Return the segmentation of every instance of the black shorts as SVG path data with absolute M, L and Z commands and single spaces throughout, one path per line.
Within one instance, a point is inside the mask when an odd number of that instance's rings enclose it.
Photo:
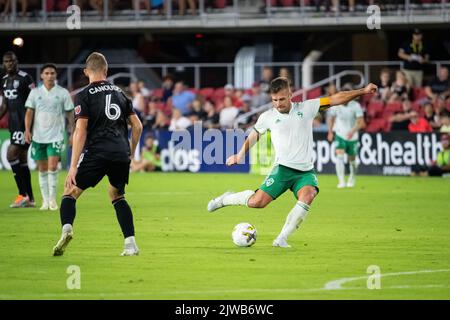
M 130 161 L 115 161 L 93 156 L 88 153 L 82 154 L 80 163 L 78 165 L 78 169 L 76 177 L 76 183 L 78 188 L 84 190 L 90 187 L 95 187 L 102 179 L 106 175 L 108 178 L 111 185 L 117 189 L 121 195 L 125 194 L 125 185 L 128 184 L 130 167 Z

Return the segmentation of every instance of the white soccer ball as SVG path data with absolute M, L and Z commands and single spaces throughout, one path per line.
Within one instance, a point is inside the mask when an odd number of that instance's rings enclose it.
M 256 241 L 257 235 L 257 230 L 252 224 L 244 222 L 245 223 L 240 223 L 235 226 L 232 233 L 232 239 L 235 245 L 239 246 L 240 247 L 248 247 L 253 245 Z

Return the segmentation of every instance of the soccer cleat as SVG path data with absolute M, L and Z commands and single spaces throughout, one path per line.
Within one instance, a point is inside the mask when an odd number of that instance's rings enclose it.
M 282 238 L 276 238 L 273 242 L 272 246 L 275 247 L 290 248 L 291 246 L 287 243 L 286 239 Z
M 29 201 L 27 205 L 25 207 L 33 208 L 37 205 L 35 205 L 35 201 L 33 200 L 31 201 Z
M 44 200 L 42 204 L 42 205 L 39 210 L 44 211 L 49 209 L 49 206 L 48 201 Z
M 337 186 L 338 189 L 345 188 L 346 186 L 346 184 L 344 183 L 339 183 Z
M 30 207 L 32 203 L 30 203 L 28 196 L 26 196 L 18 195 L 15 200 L 10 206 L 10 208 L 19 208 Z M 33 205 L 34 207 L 34 203 L 33 201 Z
M 60 239 L 56 245 L 53 249 L 53 256 L 62 256 L 67 246 L 72 239 L 73 237 L 73 232 L 74 231 L 70 230 L 62 233 L 62 235 Z
M 135 245 L 125 245 L 124 251 L 121 254 L 121 256 L 138 256 L 139 254 L 139 250 L 137 246 Z
M 354 187 L 355 185 L 355 180 L 350 178 L 349 178 L 347 182 L 347 185 L 346 186 L 350 188 Z
M 228 191 L 227 192 L 216 198 L 215 198 L 209 202 L 207 206 L 207 210 L 210 212 L 212 212 L 218 209 L 223 207 L 223 198 L 228 195 L 232 194 L 232 192 Z
M 49 208 L 51 211 L 55 211 L 58 210 L 58 206 L 55 200 L 53 199 L 49 201 Z

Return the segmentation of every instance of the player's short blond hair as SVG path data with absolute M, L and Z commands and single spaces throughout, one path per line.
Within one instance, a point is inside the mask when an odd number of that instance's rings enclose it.
M 94 72 L 106 72 L 108 69 L 108 64 L 104 55 L 100 53 L 97 52 L 93 52 L 93 53 L 89 55 L 86 61 L 86 69 L 88 69 Z
M 271 81 L 269 90 L 271 94 L 275 94 L 282 90 L 286 89 L 290 89 L 290 82 L 288 78 L 282 77 L 278 77 Z

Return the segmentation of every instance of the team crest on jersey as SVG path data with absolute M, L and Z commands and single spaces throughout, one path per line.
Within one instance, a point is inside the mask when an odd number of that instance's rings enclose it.
M 20 84 L 20 81 L 19 80 L 14 80 L 13 83 L 14 90 L 15 89 L 19 88 Z
M 81 110 L 81 105 L 77 105 L 74 110 L 75 110 L 75 115 L 76 115 L 80 114 Z
M 268 178 L 270 179 L 266 179 L 265 183 L 266 187 L 267 187 L 271 186 L 274 182 L 274 179 L 272 178 Z
M 297 115 L 301 117 L 302 119 L 303 117 L 303 113 L 299 111 L 298 113 L 297 111 Z

